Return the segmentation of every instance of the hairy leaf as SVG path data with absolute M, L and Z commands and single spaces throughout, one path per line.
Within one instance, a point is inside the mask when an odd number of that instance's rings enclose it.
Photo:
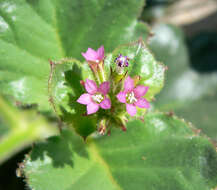
M 161 189 L 174 190 L 209 190 L 217 185 L 217 154 L 215 149 L 208 139 L 193 132 L 195 130 L 182 120 L 175 117 L 159 113 L 154 113 L 145 115 L 144 122 L 135 120 L 128 123 L 126 133 L 118 129 L 113 130 L 111 136 L 95 137 L 89 137 L 85 143 L 81 138 L 70 131 L 63 131 L 61 136 L 49 138 L 47 142 L 37 144 L 33 149 L 29 156 L 26 157 L 24 171 L 28 184 L 32 189 L 39 190 L 53 190 L 92 189 L 117 190 L 148 189 L 157 190 Z
M 119 44 L 128 42 L 137 39 L 140 35 L 145 39 L 148 34 L 148 27 L 136 20 L 142 8 L 144 1 L 140 0 L 133 1 L 129 0 L 123 0 L 119 1 L 111 0 L 41 0 L 0 0 L 0 44 L 1 48 L 0 53 L 0 87 L 3 93 L 15 97 L 15 99 L 26 104 L 38 103 L 41 110 L 50 110 L 48 99 L 47 88 L 47 82 L 49 74 L 49 59 L 56 60 L 66 57 L 73 57 L 81 60 L 81 52 L 86 50 L 88 47 L 97 48 L 101 45 L 104 45 L 106 50 L 110 51 Z

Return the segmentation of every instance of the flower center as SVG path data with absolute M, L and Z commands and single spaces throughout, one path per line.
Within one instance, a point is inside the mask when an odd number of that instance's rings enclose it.
M 126 101 L 128 104 L 132 104 L 136 102 L 137 100 L 135 97 L 134 92 L 129 92 L 131 93 L 126 94 Z
M 104 96 L 102 94 L 98 93 L 93 95 L 91 96 L 93 97 L 91 97 L 93 101 L 99 104 L 100 103 L 104 100 Z

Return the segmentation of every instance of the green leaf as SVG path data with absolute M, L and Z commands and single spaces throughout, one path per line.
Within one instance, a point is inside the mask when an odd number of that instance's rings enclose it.
M 216 124 L 217 100 L 217 72 L 212 72 L 202 73 L 192 67 L 190 64 L 189 56 L 187 50 L 182 31 L 177 27 L 171 25 L 163 24 L 159 24 L 154 27 L 152 31 L 156 34 L 151 41 L 150 46 L 152 50 L 156 56 L 156 58 L 164 63 L 168 66 L 167 77 L 165 83 L 165 87 L 157 97 L 155 104 L 156 108 L 161 110 L 166 111 L 174 110 L 176 114 L 190 121 L 199 128 L 200 128 L 209 136 L 216 140 L 217 138 Z M 200 42 L 200 50 L 202 44 Z
M 66 126 L 75 128 L 76 132 L 85 138 L 94 131 L 96 130 L 96 117 L 93 115 L 87 117 L 83 115 L 86 111 L 86 107 L 78 103 L 77 104 L 77 100 L 84 91 L 84 89 L 80 83 L 80 81 L 87 78 L 91 78 L 92 74 L 90 69 L 87 63 L 82 64 L 78 60 L 72 59 L 63 59 L 62 62 L 57 63 L 51 65 L 51 73 L 49 79 L 49 90 L 50 102 L 60 120 L 68 124 Z
M 88 189 L 119 190 L 145 189 L 160 190 L 158 189 L 177 190 L 209 190 L 217 185 L 217 154 L 215 148 L 206 137 L 199 136 L 193 132 L 193 128 L 183 121 L 173 116 L 169 116 L 161 113 L 154 113 L 145 115 L 144 122 L 137 120 L 128 123 L 126 133 L 116 128 L 112 131 L 111 136 L 89 137 L 86 142 L 72 132 L 67 130 L 62 132 L 61 136 L 49 138 L 47 142 L 40 143 L 35 146 L 24 162 L 24 172 L 28 184 L 32 189 L 39 190 L 45 189 L 48 190 L 63 190 L 80 189 L 84 190 Z
M 72 57 L 82 60 L 81 53 L 89 47 L 96 48 L 103 44 L 108 52 L 114 49 L 117 45 L 134 40 L 141 36 L 146 39 L 149 29 L 145 24 L 137 21 L 138 16 L 145 1 L 141 0 L 134 1 L 128 0 L 117 1 L 113 0 L 96 1 L 92 0 L 53 0 L 0 0 L 0 44 L 1 48 L 0 53 L 0 87 L 3 93 L 15 97 L 15 99 L 23 103 L 28 104 L 38 103 L 40 110 L 50 110 L 48 99 L 47 86 L 47 82 L 49 74 L 49 59 L 56 60 L 66 57 Z

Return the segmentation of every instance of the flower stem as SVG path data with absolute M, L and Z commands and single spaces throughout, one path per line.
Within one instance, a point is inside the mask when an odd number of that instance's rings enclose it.
M 20 111 L 10 105 L 0 97 L 0 116 L 3 122 L 8 125 L 8 130 L 3 134 L 1 134 L 0 143 L 0 163 L 2 162 L 20 150 L 27 146 L 28 146 L 36 140 L 42 139 L 51 135 L 57 134 L 57 128 L 54 126 L 49 125 L 43 117 L 38 115 L 36 112 L 32 111 Z
M 100 64 L 99 67 L 98 76 L 99 74 L 100 83 L 102 83 L 106 81 L 106 78 L 104 68 L 102 64 Z

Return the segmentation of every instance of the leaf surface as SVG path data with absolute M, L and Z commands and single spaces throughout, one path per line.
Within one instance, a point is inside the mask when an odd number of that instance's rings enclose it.
M 105 0 L 101 1 L 97 0 L 41 0 L 0 0 L 0 52 L 1 56 L 0 61 L 0 88 L 4 94 L 12 96 L 17 100 L 25 104 L 31 104 L 35 103 L 39 105 L 40 110 L 46 111 L 51 109 L 48 102 L 47 83 L 49 72 L 49 59 L 54 60 L 58 60 L 65 57 L 73 57 L 81 60 L 81 52 L 86 51 L 87 47 L 97 48 L 101 45 L 105 46 L 106 51 L 111 51 L 119 44 L 128 42 L 136 39 L 141 35 L 145 40 L 149 32 L 149 28 L 144 24 L 137 21 L 137 19 L 144 3 L 143 0 L 132 1 L 128 0 L 117 1 L 113 0 Z
M 174 116 L 170 116 L 160 113 L 154 113 L 145 115 L 144 122 L 136 120 L 129 122 L 125 133 L 118 129 L 113 130 L 111 136 L 93 137 L 88 138 L 86 142 L 69 130 L 63 131 L 62 136 L 49 138 L 47 142 L 37 144 L 24 162 L 25 166 L 24 170 L 27 181 L 30 187 L 36 190 L 49 189 L 56 190 L 89 189 L 122 190 L 143 189 L 192 190 L 196 189 L 200 190 L 209 190 L 217 185 L 217 171 L 216 173 L 217 158 L 216 150 L 206 137 L 196 135 L 193 131 L 193 128 L 188 124 Z

